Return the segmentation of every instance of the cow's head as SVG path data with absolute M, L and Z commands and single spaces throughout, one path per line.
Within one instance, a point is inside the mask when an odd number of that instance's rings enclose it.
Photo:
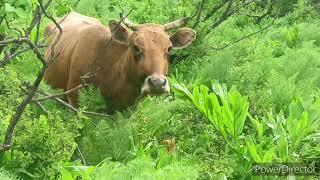
M 168 32 L 169 30 L 183 26 L 186 22 L 188 18 L 182 18 L 182 19 L 162 25 L 158 24 L 134 24 L 126 19 L 122 22 L 114 20 L 110 21 L 109 25 L 115 39 L 128 45 L 128 70 L 130 81 L 134 82 L 141 87 L 141 95 L 143 96 L 147 94 L 156 95 L 166 94 L 170 93 L 170 86 L 167 78 L 169 62 L 168 60 L 170 49 L 174 48 L 179 49 L 187 47 L 196 37 L 196 32 L 189 28 L 181 28 L 169 36 Z

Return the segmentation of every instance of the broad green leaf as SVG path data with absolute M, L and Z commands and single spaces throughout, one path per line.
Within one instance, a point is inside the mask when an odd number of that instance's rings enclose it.
M 213 92 L 214 92 L 223 99 L 226 99 L 227 97 L 227 89 L 225 84 L 224 84 L 221 86 L 218 82 L 217 80 L 214 80 L 210 83 L 212 84 L 212 88 Z
M 234 122 L 234 117 L 228 104 L 225 100 L 222 100 L 223 104 L 222 109 L 223 121 L 226 126 L 227 126 L 227 130 L 234 138 L 235 136 L 235 127 L 236 129 Z
M 209 90 L 206 86 L 202 85 L 200 85 L 199 100 L 200 110 L 206 114 L 206 110 L 207 111 L 206 109 L 209 108 L 205 106 L 205 102 L 208 96 L 208 90 Z
M 307 112 L 303 112 L 300 120 L 297 120 L 296 125 L 296 126 L 289 129 L 288 127 L 288 130 L 290 135 L 291 145 L 291 152 L 293 152 L 297 150 L 298 145 L 302 139 L 304 139 L 308 134 L 308 132 L 311 132 L 312 128 L 309 128 L 308 125 L 308 114 Z
M 192 99 L 195 106 L 200 110 L 201 110 L 200 105 L 200 101 L 199 96 L 200 92 L 198 91 L 200 91 L 199 87 L 196 86 L 193 90 L 193 92 Z
M 234 127 L 236 127 L 236 130 L 235 135 L 237 136 L 241 134 L 243 129 L 248 112 L 249 103 L 247 101 L 246 97 L 242 97 L 240 93 L 235 90 L 231 93 L 229 93 L 229 100 L 231 105 L 232 111 L 234 114 Z
M 63 168 L 60 169 L 61 176 L 61 180 L 73 180 L 72 174 L 67 170 Z
M 212 98 L 210 98 L 210 95 L 212 94 L 208 95 L 207 96 L 205 99 L 205 104 L 204 104 L 206 109 L 206 113 L 205 111 L 207 117 L 210 119 L 212 118 L 214 111 L 213 103 L 212 102 Z
M 27 16 L 27 13 L 25 12 L 26 11 L 20 8 L 16 8 L 14 11 L 17 15 L 18 16 L 21 18 L 23 18 Z
M 181 97 L 186 96 L 190 99 L 188 100 L 192 100 L 192 95 L 189 91 L 187 87 L 183 84 L 182 83 L 178 83 L 174 77 L 173 77 L 171 78 L 170 79 L 170 83 L 172 84 L 171 87 L 172 91 L 177 95 Z
M 282 161 L 282 162 L 286 162 L 286 161 L 288 158 L 288 142 L 285 136 L 281 136 L 279 140 L 278 141 L 277 145 L 278 153 L 279 156 Z
M 255 162 L 259 163 L 261 162 L 261 158 L 257 152 L 256 146 L 255 146 L 251 137 L 249 138 L 247 138 L 246 144 L 248 149 L 251 156 Z
M 15 8 L 8 3 L 5 3 L 5 11 L 10 12 L 16 11 L 15 10 Z
M 265 151 L 262 162 L 264 163 L 271 162 L 272 161 L 274 156 L 275 156 L 275 147 L 270 148 L 266 153 Z
M 258 139 L 257 137 L 257 139 L 261 141 L 262 139 L 264 130 L 263 125 L 258 119 L 254 118 L 250 115 L 249 114 L 249 118 L 254 126 L 257 132 Z
M 292 119 L 300 119 L 301 115 L 302 114 L 304 110 L 303 106 L 300 101 L 300 99 L 297 99 L 293 100 L 289 106 L 289 118 Z

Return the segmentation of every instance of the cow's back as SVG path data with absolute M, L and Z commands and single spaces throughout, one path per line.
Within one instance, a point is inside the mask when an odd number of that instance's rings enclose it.
M 51 63 L 50 61 L 44 77 L 46 82 L 50 85 L 55 88 L 60 88 L 66 90 L 68 84 L 70 72 L 70 65 L 75 52 L 79 41 L 81 37 L 81 33 L 92 26 L 101 25 L 101 24 L 97 19 L 81 15 L 73 12 L 62 18 L 59 22 L 61 28 L 63 32 L 58 42 L 54 45 L 54 43 L 58 36 L 59 32 L 58 28 L 52 23 L 47 26 L 45 30 L 45 35 L 48 39 L 48 43 L 50 46 L 46 49 L 45 56 L 47 61 L 54 59 Z M 54 46 L 54 50 L 53 51 L 52 46 Z

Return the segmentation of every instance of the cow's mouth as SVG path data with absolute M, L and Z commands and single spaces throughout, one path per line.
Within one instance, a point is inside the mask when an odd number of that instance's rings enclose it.
M 159 96 L 171 94 L 168 92 L 160 92 L 154 91 L 152 92 L 147 92 L 148 95 L 155 96 Z

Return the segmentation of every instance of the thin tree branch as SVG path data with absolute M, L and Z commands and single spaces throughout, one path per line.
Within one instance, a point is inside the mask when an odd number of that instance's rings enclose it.
M 271 24 L 268 25 L 257 31 L 247 35 L 243 36 L 240 38 L 228 44 L 221 47 L 215 48 L 217 47 L 212 47 L 212 49 L 217 50 L 222 50 L 230 46 L 231 45 L 235 44 L 243 40 L 253 36 L 259 33 L 268 29 L 272 26 L 274 25 L 276 19 L 274 19 Z
M 39 42 L 40 31 L 41 19 L 41 15 L 39 13 L 40 13 L 38 10 L 37 14 L 38 12 L 38 16 L 39 18 L 36 29 L 36 38 L 34 43 L 36 47 L 37 46 Z
M 46 92 L 37 90 L 39 91 L 36 91 L 40 94 L 45 96 L 46 97 L 52 97 L 47 99 L 45 100 L 54 100 L 65 107 L 66 107 L 72 111 L 73 112 L 79 113 L 80 111 L 82 114 L 89 115 L 105 117 L 111 117 L 111 115 L 100 113 L 88 111 L 82 111 L 74 107 L 61 99 L 57 97 L 53 97 L 54 96 Z M 24 85 L 27 89 L 23 90 L 25 91 L 28 92 L 31 90 L 32 86 L 28 84 L 24 84 Z M 115 124 L 116 122 L 112 119 Z
M 73 6 L 75 9 L 78 5 L 80 1 L 81 0 L 77 0 L 73 5 Z
M 57 97 L 52 97 L 54 98 L 49 98 L 53 100 L 54 100 L 60 104 L 68 108 L 74 112 L 78 113 L 79 112 L 80 112 L 87 115 L 101 116 L 104 117 L 111 117 L 110 115 L 106 114 L 93 112 L 87 111 L 82 111 L 76 108 L 69 104 Z M 53 96 L 45 92 L 38 92 L 41 93 L 43 95 L 48 96 L 46 97 Z
M 27 48 L 26 48 L 17 52 L 15 52 L 14 54 L 10 55 L 9 51 L 7 54 L 9 56 L 7 58 L 13 59 L 17 56 L 33 49 L 29 47 Z
M 228 5 L 223 13 L 220 18 L 216 21 L 214 23 L 206 33 L 207 34 L 211 32 L 212 30 L 210 29 L 213 29 L 217 27 L 218 26 L 230 16 L 233 15 L 229 12 L 231 12 L 231 9 L 233 2 L 232 0 L 230 1 L 229 1 Z
M 77 146 L 77 150 L 80 157 L 81 161 L 84 166 L 86 166 L 86 161 L 78 145 Z
M 49 113 L 49 111 L 39 102 L 35 102 L 35 103 L 47 116 Z
M 74 92 L 75 91 L 76 91 L 86 86 L 88 84 L 81 83 L 83 84 L 81 84 L 74 88 L 64 92 L 57 94 L 48 96 L 41 98 L 31 100 L 34 102 L 38 102 L 43 101 L 50 99 L 53 99 L 57 97 L 65 96 Z
M 25 109 L 30 102 L 36 102 L 40 106 L 39 101 L 32 101 L 33 98 L 38 91 L 38 88 L 43 78 L 49 63 L 54 62 L 59 54 L 55 54 L 54 49 L 55 51 L 55 46 L 61 38 L 63 32 L 62 29 L 52 16 L 48 15 L 46 11 L 47 8 L 50 4 L 52 0 L 48 0 L 47 4 L 43 7 L 42 0 L 38 0 L 38 4 L 39 4 L 34 12 L 34 16 L 33 20 L 31 24 L 25 33 L 25 36 L 20 38 L 3 41 L 1 43 L 6 45 L 10 43 L 16 42 L 16 44 L 5 57 L 3 61 L 0 61 L 0 67 L 6 65 L 12 58 L 11 54 L 15 53 L 19 49 L 23 42 L 27 43 L 37 57 L 42 63 L 43 65 L 38 74 L 33 84 L 29 89 L 28 92 L 23 100 L 17 108 L 14 115 L 11 119 L 8 126 L 5 136 L 4 143 L 0 145 L 0 151 L 6 151 L 10 149 L 12 145 L 12 141 L 14 134 L 14 130 L 16 126 L 20 120 L 23 113 Z M 59 34 L 55 39 L 53 44 L 51 46 L 51 52 L 50 56 L 46 61 L 44 57 L 41 53 L 37 45 L 33 44 L 29 38 L 30 33 L 36 24 L 40 24 L 42 14 L 52 21 L 56 26 L 59 30 Z M 99 113 L 87 111 L 81 111 L 75 108 L 69 104 L 63 101 L 54 95 L 44 94 L 47 96 L 52 96 L 49 98 L 52 98 L 70 109 L 75 112 L 80 112 L 84 114 L 97 116 L 110 117 L 110 115 Z M 123 19 L 131 13 L 131 10 L 130 13 L 121 19 L 118 25 L 119 26 Z M 38 41 L 40 37 L 36 37 L 36 44 Z M 88 74 L 85 78 L 92 77 Z M 122 17 L 123 13 L 121 11 L 120 16 Z M 36 33 L 36 36 L 39 36 L 40 33 Z M 110 41 L 113 39 L 111 37 Z M 110 42 L 106 43 L 109 44 Z M 48 99 L 48 97 L 45 98 Z
M 34 28 L 37 24 L 39 20 L 39 19 L 42 15 L 44 10 L 45 12 L 47 8 L 48 8 L 52 1 L 53 0 L 48 0 L 46 4 L 43 6 L 43 10 L 41 12 L 39 6 L 37 6 L 33 14 L 34 14 L 34 16 L 29 26 L 26 30 L 25 33 L 25 37 L 29 37 L 29 36 Z M 21 46 L 21 44 L 24 42 L 18 42 L 16 45 L 9 50 L 10 54 L 14 54 Z M 13 58 L 8 58 L 10 59 L 4 58 L 0 61 L 0 67 L 2 67 L 9 63 Z M 41 3 L 38 3 L 42 5 L 42 0 Z M 1 47 L 3 48 L 4 47 L 0 45 L 0 47 Z
M 0 152 L 2 151 L 6 151 L 10 149 L 12 145 L 12 139 L 14 135 L 14 130 L 16 126 L 21 118 L 21 116 L 24 111 L 26 107 L 32 99 L 35 94 L 44 74 L 45 70 L 46 70 L 46 66 L 43 66 L 38 74 L 38 76 L 35 81 L 34 81 L 32 90 L 29 93 L 18 107 L 15 113 L 15 114 L 11 120 L 7 129 L 4 142 L 1 146 L 0 144 Z
M 212 30 L 213 29 L 220 25 L 220 24 L 226 20 L 235 13 L 237 12 L 244 7 L 245 7 L 254 2 L 253 0 L 246 1 L 242 4 L 236 8 L 232 8 L 232 6 L 234 3 L 234 1 L 232 0 L 230 0 L 228 4 L 228 5 L 223 13 L 218 20 L 214 22 L 214 24 L 210 27 L 211 28 L 207 30 L 206 34 L 210 33 Z
M 206 0 L 202 0 L 200 4 L 196 13 L 196 18 L 195 22 L 192 27 L 193 28 L 197 27 L 200 22 L 201 18 L 201 15 L 204 7 L 206 3 Z
M 21 41 L 18 41 L 17 44 L 24 42 L 26 42 L 33 50 L 37 57 L 43 64 L 43 65 L 38 74 L 36 79 L 31 87 L 31 89 L 21 103 L 17 108 L 14 115 L 11 120 L 6 131 L 4 142 L 0 147 L 0 152 L 2 151 L 6 151 L 10 149 L 12 145 L 12 141 L 14 134 L 14 130 L 16 126 L 20 120 L 23 113 L 28 104 L 32 101 L 33 98 L 36 93 L 45 73 L 47 66 L 46 62 L 39 49 L 27 38 L 26 38 Z M 37 22 L 42 18 L 38 17 L 40 13 L 40 9 L 38 5 L 35 12 L 34 11 L 35 17 L 33 18 L 38 20 L 34 22 L 31 22 L 37 24 Z M 42 1 L 38 1 L 38 2 L 42 7 Z M 45 9 L 43 7 L 42 12 L 45 12 Z M 25 37 L 28 37 L 28 32 L 27 32 Z M 49 3 L 45 4 L 49 6 Z M 51 59 L 52 62 L 55 59 Z M 18 48 L 14 50 L 16 51 Z M 39 38 L 38 36 L 36 39 Z M 50 0 L 48 1 L 51 2 Z M 61 31 L 60 34 L 62 33 Z M 38 35 L 40 34 L 35 34 Z
M 202 21 L 203 22 L 207 21 L 209 18 L 210 18 L 220 9 L 227 3 L 232 0 L 224 0 L 222 3 L 216 6 L 213 6 L 213 7 L 210 12 L 206 15 Z

